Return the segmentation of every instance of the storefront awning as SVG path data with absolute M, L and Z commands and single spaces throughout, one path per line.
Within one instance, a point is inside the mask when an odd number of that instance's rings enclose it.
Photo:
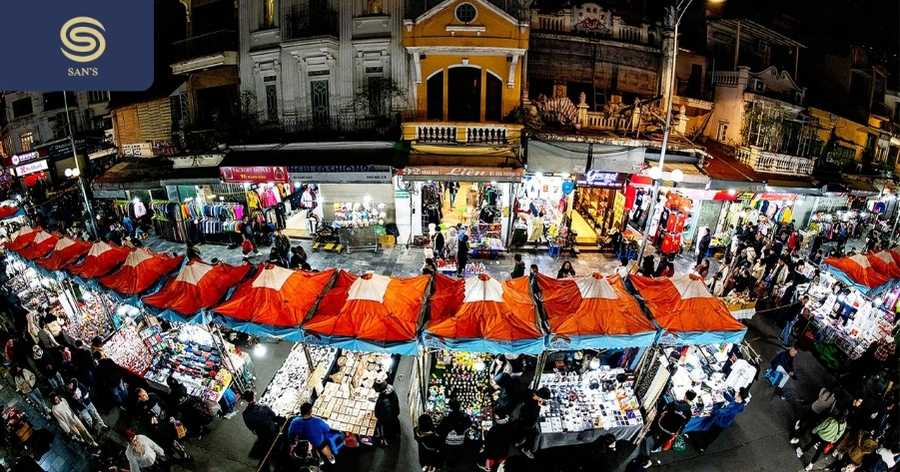
M 218 167 L 174 168 L 171 160 L 163 158 L 147 158 L 123 161 L 116 164 L 94 180 L 91 185 L 92 189 L 101 195 L 119 190 L 147 190 L 159 188 L 168 183 L 204 183 L 212 181 L 218 182 Z
M 667 163 L 663 165 L 662 185 L 667 186 L 672 185 L 673 181 L 673 174 L 677 170 L 681 172 L 682 176 L 682 180 L 676 183 L 678 187 L 695 188 L 705 188 L 710 180 L 695 164 L 678 162 L 672 163 Z M 631 183 L 637 185 L 651 185 L 654 180 L 650 176 L 650 169 L 646 168 L 638 175 L 632 176 Z
M 582 174 L 587 171 L 610 172 L 629 174 L 637 173 L 642 169 L 644 162 L 645 148 L 641 147 L 615 146 L 611 145 L 567 142 L 547 141 L 533 139 L 528 141 L 527 150 L 528 161 L 527 168 L 529 172 L 537 172 L 557 174 Z
M 474 155 L 470 156 L 425 154 L 410 154 L 408 166 L 399 170 L 398 174 L 403 176 L 405 180 L 414 181 L 435 180 L 473 182 L 520 182 L 524 174 L 524 169 L 515 158 L 489 155 Z

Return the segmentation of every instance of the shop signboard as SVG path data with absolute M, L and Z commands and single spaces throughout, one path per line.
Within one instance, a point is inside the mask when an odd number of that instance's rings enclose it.
M 524 174 L 524 169 L 518 168 L 488 167 L 442 166 L 411 166 L 403 169 L 401 175 L 414 180 L 425 180 L 429 179 L 440 180 L 463 181 L 490 181 L 495 180 L 509 182 L 519 182 Z
M 146 157 L 153 157 L 153 149 L 150 142 L 144 142 L 140 143 L 121 144 L 122 153 L 124 157 L 137 157 L 141 158 Z
M 583 183 L 594 187 L 619 188 L 623 186 L 624 182 L 624 178 L 619 173 L 613 172 L 606 172 L 591 170 L 585 174 Z
M 23 176 L 37 172 L 44 171 L 48 169 L 48 165 L 46 159 L 34 162 L 33 162 L 15 167 L 15 171 L 17 176 Z
M 387 183 L 391 181 L 392 175 L 392 170 L 390 166 L 368 165 L 297 165 L 287 167 L 291 179 L 302 182 L 317 183 Z
M 289 176 L 287 167 L 279 166 L 246 166 L 242 167 L 220 167 L 220 175 L 223 181 L 231 183 L 253 183 L 274 182 L 285 183 L 289 181 Z
M 38 151 L 33 151 L 31 152 L 13 155 L 11 159 L 13 165 L 18 166 L 18 165 L 33 161 L 41 157 Z

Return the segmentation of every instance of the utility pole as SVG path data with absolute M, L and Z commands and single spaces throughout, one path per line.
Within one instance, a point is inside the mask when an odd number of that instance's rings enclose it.
M 91 204 L 87 195 L 84 183 L 84 177 L 80 167 L 76 144 L 73 132 L 67 99 L 67 92 L 63 91 L 64 104 L 67 122 L 68 133 L 74 161 L 75 161 L 75 171 L 73 175 L 78 181 L 84 201 L 85 208 L 88 214 L 88 220 L 86 227 L 90 232 L 93 238 L 97 239 L 99 235 L 96 229 L 94 216 Z
M 663 84 L 666 90 L 662 91 L 665 99 L 665 125 L 658 166 L 660 171 L 660 177 L 654 180 L 648 216 L 645 225 L 642 243 L 637 262 L 639 267 L 641 266 L 649 237 L 649 231 L 655 217 L 655 213 L 664 166 L 667 146 L 671 128 L 672 106 L 677 61 L 679 25 L 685 13 L 690 6 L 693 0 L 679 0 L 677 4 L 668 8 L 665 17 L 665 28 L 673 28 L 674 35 L 668 74 L 665 78 L 667 83 Z

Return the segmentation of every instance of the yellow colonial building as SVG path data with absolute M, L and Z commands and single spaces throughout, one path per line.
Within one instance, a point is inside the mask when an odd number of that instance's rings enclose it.
M 452 154 L 471 154 L 478 149 L 459 149 L 459 145 L 495 148 L 485 151 L 497 153 L 497 145 L 515 153 L 521 129 L 521 124 L 507 123 L 521 105 L 523 72 L 528 42 L 528 25 L 488 2 L 480 0 L 447 0 L 429 9 L 414 19 L 405 19 L 403 27 L 403 45 L 408 53 L 410 77 L 409 89 L 414 110 L 404 124 L 404 139 L 411 142 L 413 149 Z M 441 150 L 433 147 L 440 144 Z M 422 150 L 421 145 L 430 146 Z

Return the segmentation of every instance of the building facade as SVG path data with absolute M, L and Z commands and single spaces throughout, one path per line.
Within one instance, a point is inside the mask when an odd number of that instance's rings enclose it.
M 361 128 L 383 126 L 396 110 L 404 109 L 408 99 L 405 86 L 406 63 L 400 42 L 400 30 L 404 9 L 404 0 L 355 0 L 351 1 L 299 0 L 279 2 L 275 0 L 239 0 L 240 51 L 241 55 L 240 76 L 242 98 L 245 109 L 263 123 L 280 124 L 287 129 L 332 129 L 353 130 Z

